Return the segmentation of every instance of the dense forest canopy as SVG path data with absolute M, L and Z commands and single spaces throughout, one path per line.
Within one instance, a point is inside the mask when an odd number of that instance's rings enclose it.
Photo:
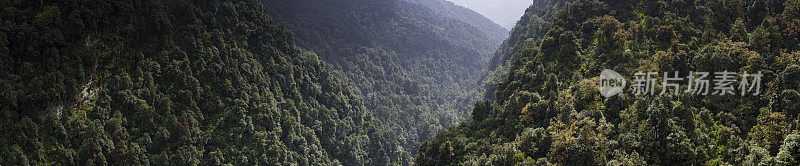
M 800 0 L 534 0 L 510 32 L 478 13 L 444 0 L 163 0 L 0 0 L 0 165 L 800 165 Z M 606 92 L 608 73 L 631 84 L 654 82 L 653 90 L 691 90 L 695 73 L 714 72 L 709 79 L 755 80 L 759 85 L 731 80 L 727 86 L 745 89 L 755 87 L 756 93 L 706 94 L 690 92 L 641 95 L 633 85 L 616 95 Z M 644 81 L 639 77 L 651 72 L 657 75 Z M 717 75 L 718 71 L 736 76 Z
M 508 35 L 508 30 L 497 24 L 488 18 L 474 11 L 464 7 L 457 5 L 452 2 L 443 0 L 407 0 L 413 3 L 420 4 L 431 9 L 431 11 L 442 16 L 466 23 L 480 30 L 487 35 L 493 37 L 488 41 L 494 43 L 498 43 L 506 39 Z M 491 49 L 495 49 L 494 47 Z
M 481 15 L 443 0 L 342 0 L 320 1 L 234 0 L 205 1 L 167 0 L 135 0 L 101 1 L 92 0 L 36 1 L 0 0 L 0 80 L 0 129 L 0 164 L 6 165 L 218 165 L 223 164 L 246 165 L 411 165 L 418 146 L 443 129 L 468 119 L 470 107 L 480 95 L 479 80 L 491 54 L 508 32 Z
M 480 80 L 490 55 L 505 37 L 506 30 L 477 13 L 443 0 L 324 0 L 263 0 L 270 7 L 276 20 L 283 22 L 298 35 L 298 45 L 318 53 L 329 69 L 350 86 L 358 97 L 362 99 L 367 109 L 392 129 L 393 133 L 398 134 L 405 147 L 414 153 L 421 143 L 431 138 L 441 130 L 469 119 L 469 109 L 481 93 Z
M 369 113 L 354 94 L 331 74 L 315 54 L 295 47 L 293 33 L 272 21 L 266 8 L 261 2 L 250 0 L 212 1 L 158 0 L 127 0 L 117 1 L 83 0 L 49 1 L 0 0 L 0 90 L 0 165 L 219 165 L 224 164 L 247 165 L 339 165 L 398 165 L 410 163 L 411 153 L 403 148 L 395 135 Z
M 489 90 L 483 100 L 474 104 L 471 122 L 447 129 L 420 148 L 414 163 L 424 165 L 673 165 L 800 165 L 800 105 L 800 76 L 800 0 L 734 0 L 730 1 L 704 0 L 671 1 L 667 0 L 622 1 L 588 0 L 547 0 L 534 2 L 490 61 L 489 70 L 493 73 L 486 82 Z M 692 71 L 708 72 L 763 73 L 761 92 L 754 95 L 702 95 L 681 92 L 677 95 L 636 95 L 629 93 L 606 97 L 600 95 L 598 77 L 603 69 L 609 69 L 631 76 L 637 72 L 679 72 L 685 76 Z M 685 81 L 679 88 L 688 89 Z M 656 78 L 659 83 L 668 77 Z M 731 85 L 740 87 L 740 81 Z

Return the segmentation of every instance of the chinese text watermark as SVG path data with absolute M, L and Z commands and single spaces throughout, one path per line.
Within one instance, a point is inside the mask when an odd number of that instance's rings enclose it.
M 720 72 L 697 72 L 691 71 L 686 75 L 682 75 L 678 71 L 661 73 L 657 72 L 644 72 L 640 71 L 635 73 L 630 87 L 631 93 L 637 96 L 646 95 L 677 95 L 682 92 L 697 95 L 717 95 L 721 96 L 726 95 L 759 95 L 763 76 L 761 72 L 753 73 L 744 72 L 740 74 L 735 72 L 724 71 Z M 617 72 L 606 69 L 601 72 L 599 83 L 601 94 L 606 97 L 610 97 L 623 92 L 626 84 L 625 78 Z M 684 83 L 687 87 L 680 88 Z M 660 84 L 660 89 L 656 87 Z

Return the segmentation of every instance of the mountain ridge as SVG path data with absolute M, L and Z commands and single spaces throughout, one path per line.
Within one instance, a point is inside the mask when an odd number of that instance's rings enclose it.
M 1 0 L 4 10 L 0 11 L 0 104 L 0 145 L 0 163 L 12 165 L 221 165 L 225 164 L 248 165 L 273 164 L 332 165 L 397 165 L 410 163 L 410 153 L 402 148 L 396 137 L 382 123 L 371 115 L 353 93 L 330 73 L 314 53 L 301 50 L 295 46 L 292 32 L 274 23 L 264 5 L 257 1 L 106 1 L 80 0 L 52 2 L 15 1 Z
M 799 80 L 793 77 L 799 72 L 800 41 L 795 30 L 800 25 L 798 1 L 715 1 L 711 0 L 681 1 L 656 1 L 555 0 L 534 2 L 489 63 L 490 70 L 495 70 L 486 82 L 487 91 L 483 99 L 474 104 L 471 121 L 442 131 L 432 140 L 424 143 L 417 154 L 415 164 L 424 165 L 798 165 L 799 118 L 796 105 Z M 706 95 L 693 93 L 637 95 L 626 88 L 626 92 L 607 98 L 600 95 L 599 76 L 603 69 L 613 70 L 630 77 L 639 72 L 657 72 L 655 90 L 670 76 L 659 73 L 679 72 L 678 78 L 689 78 L 689 72 L 730 72 L 741 74 L 731 86 L 738 87 L 746 84 L 740 79 L 744 73 L 764 73 L 760 92 L 752 95 Z M 677 90 L 690 89 L 686 80 L 679 80 Z
M 268 0 L 264 1 L 273 11 L 273 16 L 285 23 L 298 35 L 300 46 L 319 53 L 332 71 L 340 78 L 344 79 L 365 102 L 368 109 L 394 129 L 406 142 L 405 147 L 414 150 L 422 142 L 446 126 L 452 126 L 468 118 L 468 107 L 475 99 L 474 94 L 478 93 L 478 79 L 491 53 L 500 43 L 497 37 L 486 33 L 480 28 L 447 15 L 445 10 L 456 9 L 463 13 L 466 9 L 447 2 L 450 8 L 431 8 L 426 5 L 445 2 L 440 0 L 420 1 L 394 0 L 386 1 L 341 0 L 329 1 L 300 1 Z M 486 17 L 480 17 L 488 25 L 492 25 Z

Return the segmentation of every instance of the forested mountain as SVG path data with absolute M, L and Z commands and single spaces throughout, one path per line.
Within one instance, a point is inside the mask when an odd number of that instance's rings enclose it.
M 0 165 L 219 165 L 224 164 L 247 165 L 297 164 L 302 165 L 380 165 L 409 163 L 410 153 L 402 148 L 400 139 L 369 113 L 353 93 L 333 77 L 314 53 L 301 50 L 294 46 L 295 41 L 292 32 L 274 23 L 262 2 L 250 0 L 208 1 L 160 0 L 75 0 L 51 1 L 0 0 L 0 118 Z
M 484 16 L 474 11 L 464 7 L 456 5 L 450 1 L 442 0 L 407 0 L 410 2 L 419 4 L 431 9 L 434 12 L 439 15 L 466 23 L 480 30 L 484 33 L 493 37 L 491 42 L 496 43 L 502 42 L 508 35 L 508 30 L 497 24 L 492 21 Z
M 548 30 L 543 27 L 545 21 L 551 21 L 553 16 L 559 7 L 564 6 L 567 1 L 563 0 L 551 0 L 547 1 L 533 1 L 531 5 L 526 10 L 525 14 L 517 21 L 517 25 L 510 31 L 508 36 L 494 53 L 489 61 L 483 81 L 483 85 L 485 89 L 483 98 L 489 100 L 493 100 L 495 91 L 497 87 L 505 78 L 502 74 L 507 74 L 508 70 L 509 61 L 514 55 L 524 51 L 523 47 L 531 44 L 529 39 L 533 39 L 541 37 Z
M 464 7 L 469 8 L 477 12 L 490 19 L 494 22 L 507 29 L 511 29 L 515 26 L 517 21 L 524 13 L 524 12 L 534 0 L 446 0 L 448 1 Z
M 480 95 L 479 81 L 490 55 L 500 43 L 497 39 L 504 30 L 490 21 L 464 8 L 442 0 L 417 0 L 413 1 L 401 0 L 264 0 L 271 10 L 274 17 L 295 32 L 298 38 L 298 45 L 318 53 L 323 61 L 329 64 L 328 68 L 354 88 L 355 94 L 364 100 L 366 108 L 391 128 L 405 144 L 406 149 L 414 150 L 424 141 L 430 138 L 442 129 L 455 125 L 469 118 L 469 108 Z
M 415 163 L 422 165 L 514 165 L 741 165 L 800 165 L 800 93 L 800 65 L 800 0 L 738 0 L 728 1 L 706 0 L 673 1 L 587 0 L 546 0 L 534 2 L 490 62 L 490 70 L 502 70 L 494 74 L 495 85 L 484 100 L 474 104 L 471 122 L 447 129 L 419 149 Z M 616 96 L 606 97 L 600 95 L 598 77 L 605 68 L 630 76 L 637 72 L 679 72 L 684 79 L 691 71 L 710 72 L 763 73 L 759 94 L 705 95 L 693 93 L 680 93 L 676 95 L 633 95 L 629 90 Z M 687 81 L 682 81 L 679 89 L 688 89 Z M 731 86 L 740 87 L 743 83 L 736 81 Z M 658 86 L 666 78 L 657 77 Z

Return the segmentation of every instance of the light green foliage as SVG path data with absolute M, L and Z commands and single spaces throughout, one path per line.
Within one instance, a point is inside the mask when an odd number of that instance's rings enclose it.
M 530 7 L 490 62 L 490 71 L 501 78 L 488 78 L 493 81 L 479 110 L 483 112 L 498 112 L 487 117 L 446 130 L 421 147 L 416 159 L 418 163 L 480 163 L 488 160 L 489 156 L 508 156 L 509 151 L 487 150 L 499 147 L 521 151 L 525 160 L 509 160 L 517 164 L 545 163 L 561 165 L 796 165 L 796 136 L 798 129 L 798 106 L 800 85 L 797 52 L 800 48 L 797 28 L 800 22 L 795 16 L 797 0 L 762 1 L 746 0 L 722 1 L 711 0 L 689 1 L 661 1 L 551 0 L 536 2 Z M 761 94 L 754 96 L 729 95 L 725 96 L 682 94 L 677 95 L 635 96 L 625 93 L 608 98 L 598 96 L 596 85 L 598 73 L 605 68 L 632 75 L 635 71 L 678 72 L 684 75 L 691 71 L 726 71 L 756 73 L 764 73 Z M 470 140 L 480 146 L 467 149 L 452 149 L 461 152 L 445 161 L 434 158 L 438 153 L 434 148 L 444 142 L 450 142 L 449 147 L 464 147 L 449 140 Z M 546 128 L 547 136 L 531 136 L 535 131 L 530 128 Z M 519 99 L 532 92 L 540 99 L 530 102 Z M 484 107 L 487 105 L 501 105 L 504 107 Z M 547 147 L 546 154 L 538 153 Z

